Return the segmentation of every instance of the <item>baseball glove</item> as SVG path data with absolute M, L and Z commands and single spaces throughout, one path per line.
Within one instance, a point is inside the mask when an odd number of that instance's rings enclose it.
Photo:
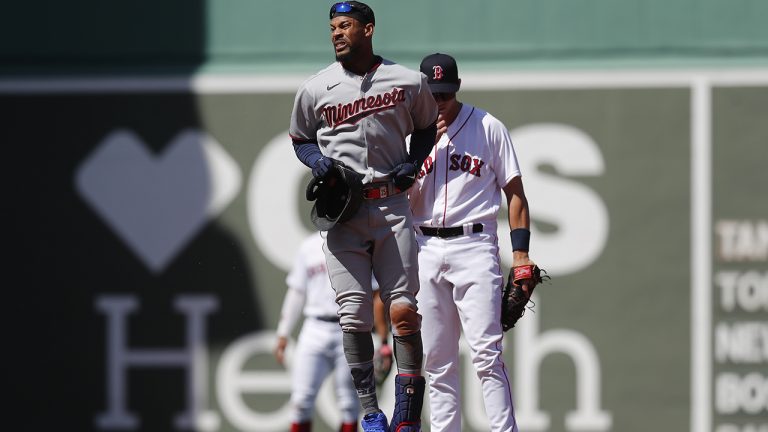
M 502 327 L 505 332 L 514 327 L 517 322 L 523 315 L 529 302 L 534 288 L 545 280 L 550 279 L 545 270 L 540 269 L 536 264 L 518 266 L 511 269 L 508 279 L 503 291 L 501 318 Z M 522 287 L 524 281 L 529 286 L 529 292 L 526 294 Z
M 391 347 L 387 344 L 382 344 L 374 355 L 374 377 L 376 385 L 381 386 L 390 373 L 393 365 L 393 353 Z

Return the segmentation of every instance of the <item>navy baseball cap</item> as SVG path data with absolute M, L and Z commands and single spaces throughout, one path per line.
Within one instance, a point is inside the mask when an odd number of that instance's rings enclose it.
M 371 23 L 375 25 L 375 18 L 374 13 L 370 7 L 364 3 L 356 1 L 342 1 L 344 2 L 339 2 L 332 5 L 330 11 L 330 19 L 332 19 L 336 16 L 349 16 L 356 19 L 364 24 Z
M 430 89 L 432 93 L 455 93 L 459 90 L 461 81 L 459 78 L 457 65 L 455 59 L 449 55 L 440 53 L 435 53 L 425 57 L 422 61 L 420 67 L 420 71 L 426 75 Z

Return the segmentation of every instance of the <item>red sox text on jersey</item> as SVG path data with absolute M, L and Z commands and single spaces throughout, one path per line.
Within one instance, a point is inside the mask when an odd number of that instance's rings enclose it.
M 327 277 L 327 271 L 326 267 L 324 263 L 320 263 L 315 265 L 308 267 L 306 271 L 307 275 L 307 279 L 310 279 L 321 274 L 323 277 Z
M 466 154 L 462 155 L 453 153 L 449 156 L 450 164 L 448 169 L 452 171 L 461 171 L 466 172 L 477 177 L 481 177 L 481 169 L 484 165 L 486 163 L 479 158 Z M 431 154 L 424 163 L 417 177 L 420 179 L 433 172 L 434 164 Z
M 377 112 L 395 107 L 397 103 L 405 101 L 405 90 L 395 87 L 392 91 L 380 94 L 363 97 L 346 104 L 340 103 L 334 106 L 330 105 L 323 108 L 323 115 L 328 125 L 333 128 L 341 124 L 348 123 L 353 124 L 361 119 Z

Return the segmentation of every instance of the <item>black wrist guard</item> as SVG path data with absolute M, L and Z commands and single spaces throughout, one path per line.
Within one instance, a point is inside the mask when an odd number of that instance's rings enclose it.
M 510 234 L 513 251 L 529 251 L 530 235 L 530 230 L 523 228 L 518 228 L 511 231 Z

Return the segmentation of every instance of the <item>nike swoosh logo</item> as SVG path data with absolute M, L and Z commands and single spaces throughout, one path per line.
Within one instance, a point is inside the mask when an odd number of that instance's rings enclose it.
M 330 91 L 331 90 L 340 84 L 340 83 L 340 82 L 333 85 L 327 85 L 327 91 Z

